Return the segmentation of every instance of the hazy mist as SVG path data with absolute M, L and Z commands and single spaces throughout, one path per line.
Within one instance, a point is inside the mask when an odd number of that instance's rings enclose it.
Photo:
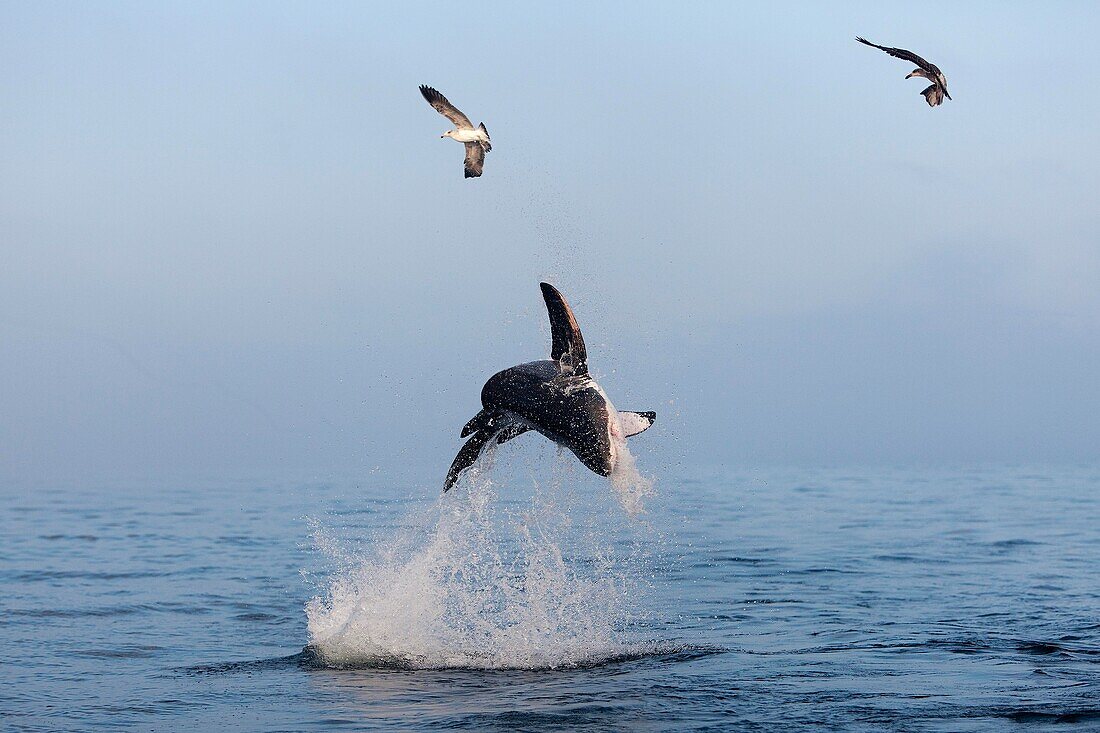
M 992 3 L 769 7 L 726 4 L 486 4 L 481 12 L 455 12 L 453 4 L 3 4 L 0 39 L 0 483 L 356 476 L 378 469 L 441 480 L 490 373 L 549 353 L 549 331 L 537 284 L 548 278 L 570 299 L 589 345 L 590 364 L 619 408 L 658 411 L 655 428 L 633 441 L 646 471 L 661 476 L 689 463 L 1088 462 L 1100 458 L 1100 144 L 1100 69 L 1093 49 L 1100 4 L 1034 5 Z M 461 146 L 438 136 L 450 126 L 420 98 L 417 84 L 433 84 L 493 136 L 483 179 L 463 180 Z M 907 63 L 855 43 L 853 36 L 912 49 L 944 69 L 954 101 L 929 110 Z

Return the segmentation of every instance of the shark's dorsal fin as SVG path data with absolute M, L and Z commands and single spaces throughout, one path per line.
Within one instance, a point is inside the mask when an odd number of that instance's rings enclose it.
M 546 282 L 540 284 L 550 320 L 552 339 L 551 358 L 558 363 L 561 373 L 565 375 L 588 375 L 586 348 L 582 335 L 571 308 L 558 290 Z

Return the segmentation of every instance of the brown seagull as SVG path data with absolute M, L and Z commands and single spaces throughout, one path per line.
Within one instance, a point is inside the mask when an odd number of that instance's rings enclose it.
M 488 132 L 483 122 L 476 129 L 469 118 L 448 101 L 443 95 L 432 87 L 421 85 L 419 89 L 424 98 L 434 109 L 453 123 L 456 128 L 442 133 L 441 138 L 448 137 L 465 144 L 465 160 L 464 164 L 465 178 L 482 176 L 485 154 L 492 149 Z
M 870 42 L 861 37 L 856 37 L 856 41 L 881 50 L 894 57 L 900 58 L 915 63 L 918 67 L 904 78 L 920 77 L 932 80 L 932 84 L 921 92 L 931 108 L 941 104 L 944 97 L 952 99 L 947 90 L 946 78 L 937 66 L 929 62 L 908 50 L 881 46 Z

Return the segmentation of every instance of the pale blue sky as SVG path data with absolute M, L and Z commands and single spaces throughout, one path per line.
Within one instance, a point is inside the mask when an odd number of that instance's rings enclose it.
M 590 362 L 618 407 L 659 411 L 658 426 L 635 442 L 653 474 L 673 473 L 683 464 L 1086 461 L 1100 458 L 1100 206 L 1100 69 L 1093 46 L 1100 10 L 1096 3 L 862 3 L 842 8 L 799 4 L 488 4 L 456 14 L 453 4 L 3 3 L 0 61 L 0 481 L 343 476 L 410 461 L 425 476 L 443 475 L 491 372 L 548 353 L 548 330 L 536 283 L 549 278 L 571 299 L 590 346 Z M 432 84 L 491 132 L 494 144 L 482 180 L 463 181 L 460 145 L 438 137 L 449 126 L 419 98 L 420 83 Z M 907 64 L 853 42 L 853 36 L 912 49 L 944 69 L 955 101 L 928 110 Z

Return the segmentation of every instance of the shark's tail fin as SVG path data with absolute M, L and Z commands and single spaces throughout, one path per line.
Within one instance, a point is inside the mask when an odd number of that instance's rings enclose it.
M 487 428 L 492 424 L 496 413 L 483 409 L 468 421 L 462 429 L 460 437 L 465 438 L 473 433 Z
M 496 435 L 496 431 L 490 430 L 479 430 L 462 447 L 451 465 L 444 482 L 443 491 L 447 492 L 454 484 L 461 473 L 475 463 L 488 442 Z
M 461 473 L 476 462 L 487 445 L 499 436 L 498 443 L 502 443 L 524 431 L 514 432 L 513 423 L 505 418 L 505 413 L 482 409 L 462 428 L 461 437 L 465 438 L 472 435 L 462 447 L 453 462 L 446 476 L 443 489 L 446 493 L 454 484 Z

